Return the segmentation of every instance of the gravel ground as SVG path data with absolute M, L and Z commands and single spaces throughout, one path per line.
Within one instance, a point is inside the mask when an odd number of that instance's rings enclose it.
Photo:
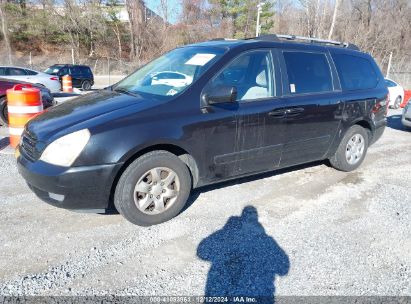
M 13 155 L 0 155 L 0 205 L 0 295 L 218 295 L 239 294 L 252 296 L 265 295 L 362 295 L 411 296 L 411 190 L 411 132 L 404 130 L 400 124 L 399 111 L 390 111 L 389 125 L 380 141 L 370 148 L 365 162 L 357 171 L 349 173 L 338 172 L 322 162 L 202 189 L 194 193 L 189 206 L 182 214 L 167 223 L 147 228 L 132 226 L 119 215 L 79 214 L 49 206 L 35 197 L 18 174 Z

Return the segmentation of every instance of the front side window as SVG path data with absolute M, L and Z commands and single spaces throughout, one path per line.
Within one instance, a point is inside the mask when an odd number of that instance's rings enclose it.
M 283 53 L 288 75 L 289 85 L 291 94 L 312 93 L 332 91 L 333 89 L 332 78 L 330 68 L 325 54 L 319 53 L 313 53 L 293 51 L 285 51 Z
M 241 101 L 262 99 L 276 96 L 273 77 L 271 52 L 267 51 L 253 51 L 242 54 L 230 63 L 215 77 L 211 81 L 207 86 L 207 90 L 212 90 L 221 87 L 235 87 L 237 90 L 237 101 Z
M 221 48 L 195 47 L 186 47 L 173 50 L 158 58 L 144 66 L 117 84 L 113 89 L 116 91 L 121 91 L 133 94 L 147 94 L 157 96 L 170 98 L 180 93 L 191 85 L 195 81 L 219 59 L 224 54 L 225 50 Z
M 25 71 L 23 69 L 15 68 L 8 68 L 8 75 L 11 76 L 21 76 L 26 75 Z
M 355 90 L 368 89 L 375 88 L 379 82 L 379 78 L 373 67 L 371 63 L 368 59 L 356 56 L 344 54 L 333 54 L 332 57 L 337 69 L 339 76 L 341 84 L 343 90 Z

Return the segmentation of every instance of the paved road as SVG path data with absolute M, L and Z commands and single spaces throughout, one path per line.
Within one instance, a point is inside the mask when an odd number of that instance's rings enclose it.
M 13 155 L 0 155 L 0 205 L 0 295 L 21 294 L 54 295 L 114 294 L 121 295 L 213 295 L 229 292 L 251 295 L 411 295 L 411 152 L 411 132 L 404 130 L 399 121 L 399 111 L 390 111 L 389 126 L 380 141 L 370 148 L 366 161 L 357 171 L 350 173 L 337 172 L 322 162 L 203 189 L 195 193 L 188 208 L 176 218 L 164 224 L 147 228 L 133 226 L 117 215 L 79 214 L 49 206 L 36 198 L 18 175 Z

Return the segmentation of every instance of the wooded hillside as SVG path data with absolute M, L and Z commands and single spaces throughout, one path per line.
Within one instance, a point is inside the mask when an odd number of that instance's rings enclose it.
M 109 63 L 111 73 L 125 73 L 137 66 L 179 45 L 220 37 L 242 38 L 255 36 L 257 9 L 258 0 L 181 0 L 176 7 L 172 5 L 176 1 L 160 0 L 153 16 L 153 11 L 147 9 L 143 1 L 133 0 L 122 1 L 116 0 L 66 0 L 62 1 L 44 0 L 0 0 L 1 38 L 0 64 L 10 63 L 24 65 L 30 64 L 39 68 L 59 61 L 88 63 L 100 73 L 107 73 Z M 384 71 L 387 67 L 389 55 L 393 54 L 392 72 L 395 77 L 402 77 L 403 82 L 411 81 L 411 0 L 267 0 L 262 8 L 261 21 L 261 32 L 303 35 L 352 42 L 375 57 Z

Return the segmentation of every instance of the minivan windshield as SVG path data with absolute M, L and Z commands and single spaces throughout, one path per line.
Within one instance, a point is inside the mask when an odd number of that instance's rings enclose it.
M 204 73 L 217 59 L 221 57 L 225 50 L 224 49 L 205 47 L 186 47 L 173 50 L 167 53 L 142 67 L 113 87 L 114 91 L 132 94 L 147 94 L 159 96 L 172 97 L 186 89 Z

